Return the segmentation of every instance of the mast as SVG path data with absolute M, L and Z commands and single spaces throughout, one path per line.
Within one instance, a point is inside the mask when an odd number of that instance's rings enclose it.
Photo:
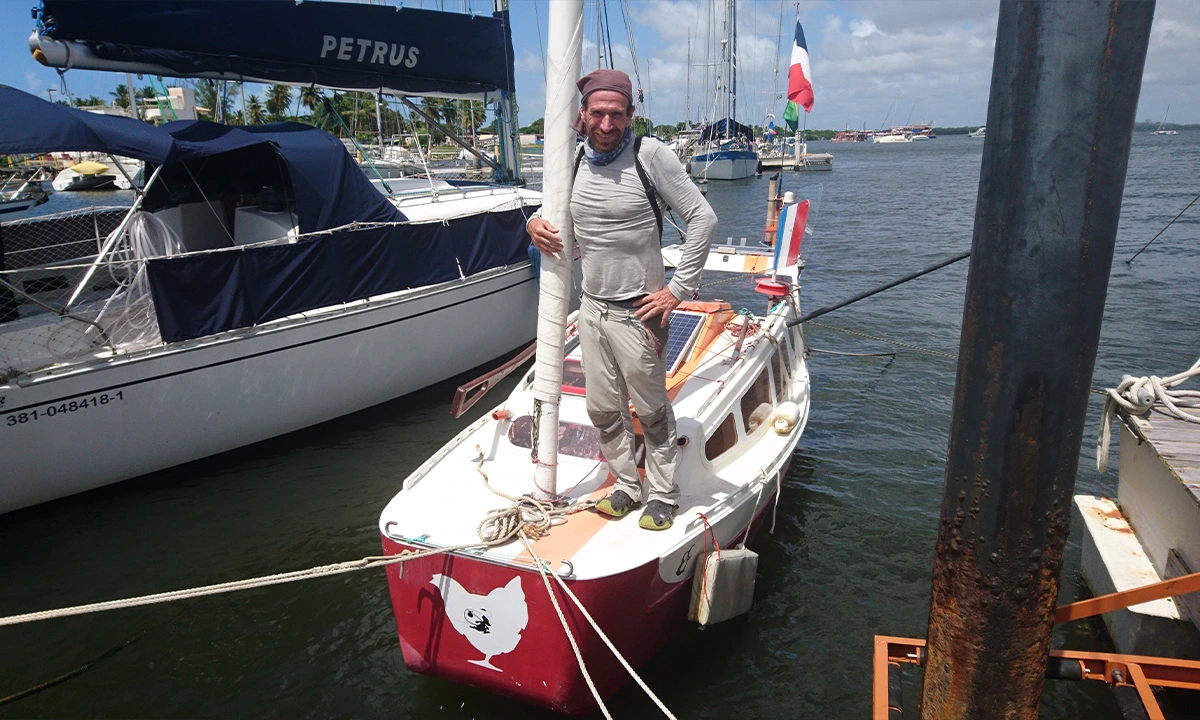
M 519 146 L 517 134 L 518 124 L 514 94 L 503 89 L 495 106 L 495 112 L 498 122 L 496 160 L 503 165 L 505 177 L 501 179 L 510 182 L 520 182 L 520 169 Z M 511 53 L 511 28 L 508 5 L 508 0 L 494 0 L 494 16 L 502 19 L 504 27 L 506 47 Z M 508 66 L 509 79 L 508 86 L 514 87 L 511 74 L 511 65 Z
M 728 130 L 731 126 L 736 127 L 737 75 L 736 60 L 736 41 L 737 33 L 736 24 L 737 20 L 736 15 L 736 0 L 729 0 L 731 19 L 729 37 L 730 97 L 730 108 Z M 736 137 L 736 130 L 732 130 L 735 137 Z
M 377 131 L 379 147 L 378 156 L 381 160 L 383 157 L 383 149 L 384 145 L 381 113 L 382 93 L 376 93 L 374 98 L 375 112 L 377 124 Z
M 131 73 L 127 72 L 125 73 L 126 83 L 126 88 L 131 110 L 131 116 L 135 119 L 141 119 L 140 117 L 136 94 L 133 84 Z
M 603 49 L 602 10 L 601 6 L 602 0 L 595 0 L 595 12 L 596 16 L 595 20 L 596 36 L 596 66 L 598 69 L 603 67 Z
M 535 400 L 534 421 L 537 440 L 534 449 L 534 498 L 551 499 L 556 497 L 559 402 L 561 398 L 565 330 L 572 287 L 574 240 L 569 205 L 573 176 L 576 134 L 571 124 L 578 112 L 579 101 L 575 83 L 579 79 L 582 60 L 584 0 L 557 0 L 549 4 L 549 28 L 548 33 L 542 217 L 560 231 L 564 247 L 557 256 L 542 255 L 535 374 L 533 393 Z
M 691 59 L 690 26 L 689 26 L 687 40 L 687 68 L 685 98 L 685 114 L 684 129 L 690 128 L 690 86 L 692 66 Z

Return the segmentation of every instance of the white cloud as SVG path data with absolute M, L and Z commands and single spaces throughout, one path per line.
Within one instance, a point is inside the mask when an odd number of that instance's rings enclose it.
M 27 90 L 32 93 L 36 93 L 40 92 L 42 83 L 36 72 L 32 70 L 28 70 L 23 73 Z
M 541 55 L 529 48 L 519 52 L 514 60 L 514 71 L 518 73 L 544 73 L 544 67 Z
M 867 38 L 874 34 L 881 33 L 873 21 L 869 20 L 863 20 L 855 19 L 850 21 L 851 36 L 855 38 Z

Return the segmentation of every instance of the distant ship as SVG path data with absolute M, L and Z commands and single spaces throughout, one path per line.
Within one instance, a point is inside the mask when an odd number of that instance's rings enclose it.
M 868 132 L 864 131 L 851 130 L 848 128 L 844 130 L 836 132 L 835 136 L 830 140 L 833 142 L 866 142 L 869 138 Z
M 975 131 L 968 133 L 968 137 L 973 138 L 977 138 L 982 139 L 985 137 L 986 127 L 987 126 L 980 127 Z

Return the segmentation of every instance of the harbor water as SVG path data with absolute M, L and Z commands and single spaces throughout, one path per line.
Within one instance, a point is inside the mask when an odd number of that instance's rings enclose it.
M 859 718 L 869 716 L 873 635 L 924 636 L 967 267 L 964 262 L 818 319 L 805 330 L 813 348 L 848 353 L 896 352 L 895 358 L 812 354 L 812 416 L 783 486 L 776 528 L 750 545 L 762 556 L 751 614 L 703 631 L 689 626 L 644 669 L 643 677 L 679 718 Z M 462 377 L 336 421 L 151 476 L 0 517 L 0 615 L 106 600 L 309 567 L 379 553 L 377 516 L 408 474 L 513 385 L 511 379 L 461 421 L 449 417 L 449 400 Z M 169 717 L 542 718 L 551 714 L 405 669 L 382 571 L 377 570 L 211 598 L 0 628 L 0 699 L 86 668 L 76 675 L 0 706 L 0 717 Z M 983 141 L 955 136 L 906 145 L 810 143 L 810 152 L 834 152 L 834 172 L 783 175 L 783 188 L 813 202 L 804 247 L 803 304 L 810 311 L 969 248 Z M 1093 388 L 1113 387 L 1124 373 L 1169 375 L 1186 369 L 1200 353 L 1200 206 L 1193 207 L 1131 265 L 1124 263 L 1200 191 L 1200 131 L 1164 137 L 1138 132 L 1134 140 Z M 757 241 L 763 226 L 768 179 L 708 183 L 708 198 L 720 218 L 718 239 Z M 1112 695 L 1099 683 L 1047 682 L 1043 718 L 1118 718 Z M 1116 476 L 1096 473 L 1094 445 L 1103 398 L 1092 396 L 1076 492 L 1115 495 Z M 707 275 L 702 295 L 760 311 L 764 301 L 743 282 Z M 657 711 L 631 682 L 610 704 L 616 718 L 653 718 Z M 1056 630 L 1056 647 L 1104 648 L 1096 623 L 1077 622 Z M 1080 527 L 1073 523 L 1060 600 L 1080 598 Z M 907 716 L 916 718 L 919 672 L 905 670 Z M 65 210 L 61 193 L 40 210 Z M 1178 718 L 1186 701 L 1167 699 Z M 72 452 L 72 438 L 63 436 L 61 452 Z M 108 203 L 109 194 L 84 203 Z

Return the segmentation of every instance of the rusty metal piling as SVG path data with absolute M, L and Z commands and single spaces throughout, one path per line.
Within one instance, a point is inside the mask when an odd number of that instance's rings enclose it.
M 1115 240 L 1131 138 L 1154 7 L 1153 1 L 1101 0 L 1054 2 L 1004 0 L 1001 4 L 956 383 L 941 518 L 936 550 L 921 716 L 926 720 L 960 718 L 975 720 L 1035 718 L 1042 693 L 1078 458 Z

